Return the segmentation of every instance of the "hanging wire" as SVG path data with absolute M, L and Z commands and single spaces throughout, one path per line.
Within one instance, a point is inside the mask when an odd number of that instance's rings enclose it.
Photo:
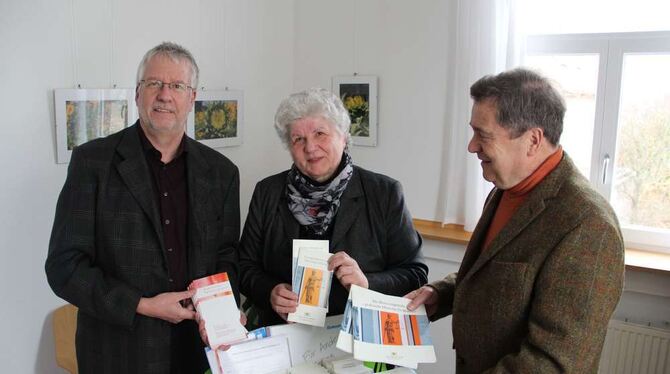
M 80 84 L 76 83 L 78 81 L 78 77 L 77 73 L 78 69 L 77 64 L 78 55 L 77 48 L 78 50 L 77 43 L 76 32 L 75 11 L 74 0 L 70 0 L 71 10 L 71 44 L 72 66 L 73 80 L 79 89 L 81 88 Z
M 114 36 L 115 31 L 114 24 L 115 26 L 114 11 L 114 0 L 109 0 L 110 17 L 110 28 L 109 26 L 110 34 L 109 40 L 110 44 L 109 79 L 110 84 L 116 89 L 116 85 L 113 78 L 115 49 Z
M 224 77 L 224 81 L 228 80 L 227 70 L 228 56 L 228 17 L 228 13 L 226 10 L 226 1 L 224 0 L 221 7 L 223 15 L 222 16 L 223 23 L 222 27 L 223 37 L 223 53 L 222 76 Z
M 199 54 L 201 57 L 203 54 L 203 26 L 204 22 L 202 22 L 203 17 L 202 13 L 202 9 L 205 8 L 202 4 L 203 0 L 201 0 L 197 2 L 197 10 L 196 14 L 197 14 L 200 21 L 199 23 L 198 21 L 198 39 L 197 37 L 196 47 Z M 200 90 L 204 90 L 204 86 L 200 88 L 202 89 Z
M 354 75 L 357 75 L 356 70 L 357 72 L 357 45 L 358 23 L 358 12 L 353 12 L 353 23 L 352 50 L 353 48 L 352 57 L 352 70 L 354 73 Z M 352 0 L 352 5 L 350 9 L 355 9 L 355 0 Z

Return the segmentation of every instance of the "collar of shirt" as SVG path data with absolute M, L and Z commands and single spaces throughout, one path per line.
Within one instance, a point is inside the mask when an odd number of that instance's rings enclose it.
M 149 155 L 152 160 L 156 160 L 162 163 L 161 159 L 162 155 L 151 143 L 144 132 L 141 126 L 138 126 L 138 131 L 142 147 L 145 153 Z M 186 141 L 186 135 L 184 134 L 177 149 L 175 156 L 172 161 L 165 165 L 170 164 L 187 152 Z

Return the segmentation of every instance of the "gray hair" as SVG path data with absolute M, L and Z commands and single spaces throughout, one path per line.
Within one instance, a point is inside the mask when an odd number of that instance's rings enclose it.
M 138 85 L 143 76 L 146 66 L 150 59 L 157 55 L 160 55 L 168 58 L 177 63 L 183 62 L 187 62 L 190 64 L 191 72 L 191 80 L 190 84 L 193 89 L 196 89 L 199 81 L 199 69 L 193 55 L 185 48 L 173 42 L 163 42 L 150 50 L 145 54 L 138 67 L 136 79 L 136 83 Z
M 520 136 L 528 130 L 535 127 L 541 128 L 548 141 L 553 145 L 558 145 L 563 128 L 563 120 L 566 108 L 564 100 L 548 79 L 531 70 L 523 68 L 517 68 L 494 76 L 490 75 L 482 77 L 470 87 L 470 95 L 476 103 L 491 99 L 496 106 L 496 119 L 499 124 L 510 131 L 512 138 Z
M 351 123 L 349 115 L 340 98 L 328 90 L 317 88 L 313 88 L 292 94 L 281 102 L 276 112 L 274 119 L 274 126 L 280 138 L 288 148 L 290 144 L 290 127 L 297 120 L 309 117 L 321 117 L 327 120 L 341 135 L 345 136 L 346 142 L 349 146 L 352 140 L 349 131 Z

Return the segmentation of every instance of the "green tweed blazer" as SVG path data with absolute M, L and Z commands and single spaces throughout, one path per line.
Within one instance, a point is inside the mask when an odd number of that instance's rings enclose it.
M 621 295 L 624 271 L 624 245 L 617 218 L 607 201 L 594 191 L 566 154 L 557 167 L 536 187 L 482 254 L 480 249 L 503 192 L 495 188 L 491 193 L 468 246 L 458 273 L 431 284 L 439 293 L 439 307 L 433 320 L 452 314 L 453 334 L 457 374 L 486 373 L 596 373 L 608 323 Z

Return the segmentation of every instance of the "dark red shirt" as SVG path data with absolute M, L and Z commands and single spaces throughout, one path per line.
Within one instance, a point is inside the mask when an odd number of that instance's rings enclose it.
M 188 210 L 188 192 L 186 167 L 185 134 L 173 159 L 166 164 L 161 161 L 162 154 L 151 144 L 140 125 L 138 131 L 152 177 L 155 197 L 158 204 L 164 240 L 164 248 L 166 256 L 170 283 L 172 291 L 181 291 L 186 289 L 188 272 L 187 240 Z

